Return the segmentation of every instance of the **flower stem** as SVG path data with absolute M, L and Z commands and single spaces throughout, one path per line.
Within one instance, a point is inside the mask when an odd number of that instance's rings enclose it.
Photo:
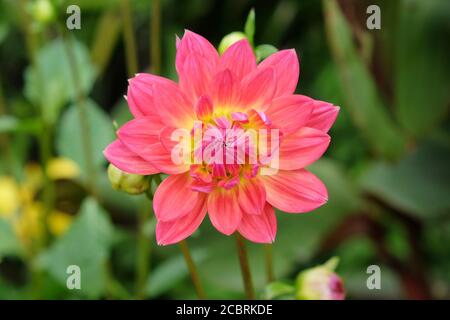
M 272 244 L 264 244 L 265 261 L 266 269 L 266 277 L 267 283 L 269 283 L 273 282 L 274 278 L 273 269 L 273 255 L 272 250 L 273 252 L 273 248 Z
M 241 271 L 246 295 L 249 300 L 253 300 L 255 298 L 253 284 L 250 270 L 249 265 L 247 253 L 245 246 L 244 240 L 239 233 L 235 233 L 236 241 Z
M 125 45 L 126 56 L 128 76 L 133 77 L 138 71 L 138 62 L 136 44 L 135 38 L 133 32 L 133 20 L 130 2 L 129 0 L 122 0 L 121 4 L 122 6 L 123 33 Z
M 206 299 L 206 298 L 200 279 L 199 274 L 196 267 L 191 255 L 187 242 L 184 240 L 179 243 L 186 263 L 188 267 L 192 281 L 194 285 L 197 295 L 199 299 Z
M 151 248 L 151 241 L 147 236 L 145 230 L 146 223 L 151 219 L 152 205 L 146 198 L 144 198 L 141 207 L 139 211 L 138 230 L 138 255 L 136 268 L 136 299 L 142 299 L 145 294 L 145 287 L 148 276 L 150 266 Z
M 161 15 L 160 2 L 159 0 L 152 0 L 151 13 L 150 48 L 150 61 L 152 68 L 152 72 L 155 74 L 160 74 L 161 70 L 161 51 L 160 28 L 160 19 Z

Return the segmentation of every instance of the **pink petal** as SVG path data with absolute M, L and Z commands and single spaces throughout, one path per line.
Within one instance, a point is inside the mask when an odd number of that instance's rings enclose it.
M 272 206 L 267 203 L 264 208 L 263 212 L 258 215 L 244 214 L 239 225 L 238 230 L 240 234 L 249 240 L 258 243 L 270 243 L 274 242 L 276 234 L 277 226 L 277 222 L 274 210 Z
M 296 131 L 305 126 L 305 125 L 310 118 L 313 108 L 313 100 L 303 95 L 287 95 L 275 99 L 266 111 L 267 116 L 271 121 L 274 127 L 279 128 L 285 135 Z
M 217 230 L 227 235 L 232 234 L 237 228 L 241 220 L 242 212 L 239 206 L 237 192 L 237 187 L 230 190 L 225 190 L 221 188 L 218 188 L 209 194 L 207 202 L 209 216 L 212 224 Z
M 134 117 L 155 116 L 159 116 L 154 101 L 154 85 L 158 83 L 163 86 L 173 86 L 174 84 L 171 80 L 161 77 L 150 74 L 141 73 L 143 74 L 138 74 L 133 78 L 129 80 L 129 83 L 127 95 L 127 101 L 129 105 L 130 110 Z
M 262 179 L 266 188 L 267 200 L 273 206 L 285 212 L 292 213 L 301 213 L 310 211 L 316 209 L 328 201 L 328 194 L 325 186 L 316 176 L 304 169 L 298 169 L 300 170 L 290 171 L 280 170 L 274 175 L 263 176 Z
M 299 63 L 297 55 L 294 49 L 290 49 L 288 50 L 282 50 L 270 56 L 264 60 L 259 64 L 258 68 L 274 67 L 276 77 L 277 87 L 275 95 L 276 97 L 288 94 L 292 94 L 295 90 L 298 82 L 299 74 Z
M 113 141 L 103 152 L 107 160 L 122 171 L 135 174 L 145 175 L 149 175 L 159 173 L 159 170 L 154 167 L 150 162 L 145 160 L 129 150 L 123 143 L 118 140 Z
M 195 117 L 194 107 L 174 82 L 173 82 L 171 86 L 156 84 L 154 86 L 154 102 L 157 107 L 157 111 L 162 121 L 165 125 L 182 128 L 189 128 L 192 124 L 192 122 Z
M 176 243 L 185 239 L 198 229 L 206 214 L 206 205 L 205 196 L 200 195 L 193 209 L 187 214 L 179 218 L 172 221 L 158 221 L 156 227 L 156 233 L 157 243 L 160 245 L 168 245 Z
M 284 170 L 294 170 L 303 168 L 317 160 L 321 157 L 328 147 L 330 142 L 330 136 L 322 131 L 313 128 L 303 127 L 298 131 L 283 137 L 283 140 L 280 147 L 279 158 L 279 169 Z
M 263 210 L 264 206 L 266 202 L 266 193 L 264 185 L 259 179 L 255 178 L 247 181 L 242 181 L 239 186 L 239 190 L 238 197 L 239 204 L 242 210 L 246 214 L 260 214 Z
M 195 112 L 198 119 L 207 119 L 211 117 L 213 113 L 213 106 L 212 101 L 210 97 L 206 95 L 202 95 L 197 102 L 195 106 Z
M 153 205 L 156 218 L 160 221 L 171 221 L 179 218 L 191 212 L 195 206 L 199 197 L 204 195 L 198 192 L 192 191 L 190 187 L 192 179 L 188 173 L 183 173 L 185 174 L 171 175 L 164 180 L 158 187 L 154 195 Z
M 339 112 L 340 108 L 333 105 L 329 103 L 317 100 L 314 100 L 314 105 L 312 113 L 310 118 L 306 125 L 306 126 L 310 127 L 315 128 L 324 132 L 328 132 L 331 127 L 335 121 Z
M 117 133 L 120 140 L 129 150 L 151 163 L 154 167 L 167 174 L 176 174 L 188 171 L 190 167 L 187 165 L 180 165 L 173 163 L 171 156 L 171 152 L 167 151 L 160 142 L 159 135 L 159 130 L 155 130 L 159 127 L 148 117 L 135 119 L 125 124 Z
M 230 109 L 236 106 L 239 100 L 239 85 L 238 81 L 234 75 L 229 69 L 226 69 L 218 73 L 217 73 L 212 82 L 211 87 L 211 93 L 215 109 Z
M 246 110 L 253 108 L 257 110 L 265 110 L 270 105 L 277 87 L 275 72 L 274 68 L 269 67 L 267 68 L 259 68 L 245 77 L 242 81 L 241 88 L 242 86 L 241 93 L 242 91 L 241 104 L 243 109 Z
M 257 65 L 255 56 L 251 47 L 247 39 L 243 39 L 235 43 L 228 48 L 223 54 L 220 59 L 219 70 L 228 69 L 232 71 L 236 76 L 239 81 L 254 70 L 255 70 Z
M 178 74 L 182 73 L 184 68 L 184 64 L 187 58 L 190 53 L 195 53 L 206 59 L 206 62 L 212 70 L 216 68 L 219 61 L 219 56 L 216 50 L 212 44 L 207 40 L 203 37 L 195 33 L 185 29 L 184 35 L 177 45 L 176 63 L 176 67 Z
M 186 58 L 184 63 L 183 68 L 179 73 L 179 84 L 180 88 L 192 104 L 196 102 L 200 96 L 206 94 L 209 88 L 210 82 L 213 77 L 213 74 L 215 74 L 215 69 L 208 65 L 207 60 L 198 54 L 193 52 L 191 52 Z

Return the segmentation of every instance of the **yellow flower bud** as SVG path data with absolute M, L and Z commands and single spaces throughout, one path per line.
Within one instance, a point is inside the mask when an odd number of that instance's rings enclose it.
M 123 171 L 111 164 L 110 164 L 108 168 L 108 177 L 111 183 L 112 187 L 116 190 L 124 191 L 124 192 L 135 195 L 140 194 L 146 191 L 150 186 L 149 177 L 135 174 L 130 174 Z
M 53 5 L 50 0 L 36 0 L 33 5 L 32 10 L 33 16 L 35 19 L 37 21 L 44 24 L 51 22 L 55 17 L 55 11 L 53 7 Z

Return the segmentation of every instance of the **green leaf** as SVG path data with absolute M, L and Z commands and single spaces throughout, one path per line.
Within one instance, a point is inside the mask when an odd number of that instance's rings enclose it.
M 373 78 L 359 55 L 353 42 L 353 36 L 349 26 L 335 0 L 323 1 L 324 7 L 324 12 L 328 39 L 335 62 L 338 68 L 344 94 L 345 105 L 340 106 L 347 109 L 355 124 L 360 130 L 375 152 L 387 158 L 396 158 L 403 152 L 405 143 L 404 138 L 401 133 L 397 128 L 387 112 L 387 109 L 379 93 Z
M 361 178 L 361 185 L 367 191 L 376 195 L 397 209 L 410 213 L 422 218 L 435 218 L 450 212 L 450 186 L 448 182 L 450 179 L 450 148 L 440 143 L 432 142 L 428 142 L 423 144 L 416 150 L 408 155 L 397 164 L 391 164 L 383 162 L 376 162 L 372 166 Z
M 277 52 L 278 50 L 275 46 L 268 44 L 261 44 L 263 45 L 258 45 L 255 49 L 256 58 L 258 62 Z
M 177 255 L 161 263 L 155 268 L 152 271 L 147 282 L 146 291 L 150 297 L 157 297 L 173 288 L 175 286 L 181 281 L 188 276 L 188 270 L 184 259 L 182 255 Z M 193 250 L 192 253 L 193 258 L 196 264 L 200 264 L 206 257 L 206 251 L 202 250 Z
M 78 163 L 82 168 L 86 169 L 86 165 L 84 159 L 84 153 L 82 141 L 80 138 L 81 133 L 79 113 L 76 105 L 71 105 L 63 115 L 60 124 L 56 143 L 58 152 L 62 156 L 68 157 Z M 115 137 L 112 123 L 107 114 L 92 100 L 85 101 L 85 108 L 90 131 L 89 136 L 91 140 L 91 152 L 95 166 L 101 166 L 106 161 L 102 153 L 106 146 L 113 141 Z M 87 170 L 81 170 L 86 174 Z
M 75 86 L 73 80 L 72 67 L 69 62 L 65 46 L 60 38 L 48 43 L 37 52 L 36 63 L 37 69 L 33 66 L 28 67 L 25 74 L 25 93 L 28 99 L 37 106 L 42 108 L 44 118 L 49 123 L 55 123 L 63 106 L 68 102 L 74 100 L 76 95 Z M 76 68 L 80 78 L 80 84 L 83 91 L 86 94 L 91 90 L 97 73 L 95 67 L 90 61 L 89 52 L 83 44 L 75 40 L 69 40 L 73 42 L 74 55 L 77 62 Z
M 38 259 L 38 266 L 44 269 L 48 272 L 60 283 L 65 286 L 69 275 L 66 272 L 68 266 L 73 265 L 79 266 L 81 271 L 81 293 L 90 298 L 97 298 L 101 296 L 105 289 L 106 285 L 106 274 L 105 265 L 108 259 L 113 241 L 113 227 L 107 213 L 99 205 L 95 200 L 88 198 L 83 203 L 76 219 L 72 224 L 67 232 L 60 238 L 45 252 Z
M 266 299 L 272 300 L 278 298 L 286 298 L 286 296 L 292 296 L 292 299 L 295 292 L 295 290 L 294 286 L 281 282 L 273 282 L 266 286 L 264 295 Z
M 411 1 L 400 1 L 397 36 L 393 39 L 397 46 L 395 58 L 396 65 L 395 70 L 395 92 L 396 114 L 401 125 L 412 134 L 417 136 L 422 135 L 443 121 L 448 110 L 450 99 L 450 90 L 448 90 L 450 82 L 450 61 L 448 57 L 448 19 L 450 12 L 450 6 L 448 1 L 433 0 L 425 1 L 409 0 Z
M 10 223 L 4 219 L 0 218 L 0 261 L 4 256 L 13 255 L 20 255 L 22 252 L 22 248 L 21 244 L 14 231 Z
M 255 26 L 255 10 L 252 8 L 250 11 L 245 24 L 244 31 L 251 45 L 253 46 L 254 42 Z

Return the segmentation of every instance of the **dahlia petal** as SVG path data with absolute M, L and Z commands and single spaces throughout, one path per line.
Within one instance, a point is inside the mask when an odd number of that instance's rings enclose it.
M 207 119 L 211 117 L 213 113 L 213 106 L 212 101 L 210 97 L 206 95 L 202 95 L 198 100 L 195 106 L 195 112 L 198 119 Z
M 280 128 L 283 134 L 288 134 L 296 131 L 305 126 L 310 118 L 313 108 L 313 101 L 311 98 L 301 95 L 287 95 L 285 96 L 274 99 L 271 105 L 266 111 L 267 116 L 271 121 L 274 127 Z
M 339 112 L 340 108 L 329 103 L 321 101 L 314 100 L 314 104 L 312 113 L 310 118 L 306 125 L 306 126 L 320 130 L 327 133 L 335 121 Z
M 259 179 L 255 178 L 250 180 L 241 182 L 239 186 L 238 198 L 239 204 L 242 210 L 246 214 L 260 214 L 263 210 L 264 206 L 266 202 L 266 193 L 264 185 Z
M 184 166 L 188 166 L 192 164 L 191 157 L 191 136 L 189 132 L 185 129 L 178 129 L 170 127 L 165 127 L 159 131 L 159 139 L 162 145 L 167 152 L 171 158 L 173 164 Z
M 162 77 L 156 76 L 151 74 L 141 73 L 130 79 L 128 88 L 127 97 L 127 101 L 130 108 L 130 111 L 134 117 L 155 116 L 159 116 L 154 101 L 154 90 L 153 88 L 156 83 L 163 86 L 172 86 L 175 84 L 170 80 Z
M 242 212 L 239 206 L 237 192 L 237 188 L 229 190 L 225 190 L 221 188 L 217 188 L 208 195 L 207 205 L 208 207 L 208 213 L 212 224 L 217 230 L 227 235 L 232 234 L 237 228 L 241 220 Z
M 229 47 L 223 54 L 220 59 L 219 70 L 228 69 L 232 71 L 236 76 L 239 81 L 245 76 L 255 70 L 257 66 L 256 62 L 256 58 L 250 45 L 247 39 L 242 40 L 238 41 Z
M 171 175 L 164 180 L 158 187 L 154 195 L 153 205 L 156 218 L 160 221 L 171 221 L 179 218 L 187 214 L 192 211 L 196 204 L 200 194 L 197 192 L 191 190 L 190 186 L 192 179 L 188 173 L 183 173 L 185 174 Z
M 149 175 L 161 172 L 153 166 L 150 162 L 145 160 L 129 150 L 123 143 L 118 140 L 115 140 L 103 151 L 104 155 L 108 161 L 121 170 L 125 172 L 130 173 L 142 175 Z
M 157 125 L 148 117 L 131 120 L 121 128 L 117 132 L 120 141 L 132 152 L 149 162 L 160 171 L 169 174 L 176 174 L 186 172 L 190 167 L 186 164 L 179 164 L 172 162 L 171 153 L 161 144 L 159 136 L 160 129 L 158 129 L 159 124 Z
M 209 88 L 210 82 L 216 69 L 213 69 L 209 66 L 205 58 L 193 52 L 187 56 L 183 65 L 183 69 L 179 72 L 179 85 L 181 89 L 192 104 L 196 102 L 200 96 L 206 93 Z
M 258 68 L 274 67 L 275 69 L 276 80 L 277 86 L 275 94 L 276 98 L 277 97 L 288 94 L 292 94 L 295 90 L 298 82 L 300 68 L 298 58 L 296 53 L 294 49 L 290 49 L 288 50 L 282 50 L 275 53 L 271 55 L 259 64 Z
M 234 107 L 238 103 L 239 99 L 239 85 L 238 81 L 234 75 L 229 69 L 225 69 L 224 71 L 218 72 L 212 81 L 211 88 L 211 93 L 215 109 L 225 109 Z
M 259 243 L 270 243 L 274 242 L 276 234 L 277 226 L 277 222 L 274 210 L 270 204 L 266 203 L 266 204 L 262 212 L 258 215 L 244 214 L 239 225 L 238 229 L 239 233 L 247 239 L 254 242 Z
M 184 64 L 188 56 L 191 52 L 198 54 L 202 57 L 206 59 L 208 66 L 212 69 L 216 68 L 219 61 L 219 56 L 216 50 L 212 44 L 208 40 L 201 36 L 195 33 L 185 29 L 184 35 L 177 45 L 176 62 L 176 68 L 178 73 L 180 74 L 184 68 Z
M 163 123 L 169 126 L 184 128 L 189 127 L 195 118 L 195 114 L 193 106 L 174 82 L 173 82 L 171 86 L 156 84 L 154 86 L 154 90 L 157 94 L 154 95 L 154 102 L 157 107 L 157 111 Z
M 193 209 L 187 214 L 177 219 L 170 221 L 158 221 L 156 227 L 156 233 L 157 243 L 160 245 L 168 245 L 176 243 L 185 239 L 197 230 L 203 220 L 205 216 L 207 211 L 206 206 L 205 196 L 200 194 L 198 199 Z
M 242 79 L 241 90 L 242 94 L 240 104 L 244 110 L 252 109 L 253 108 L 257 110 L 265 110 L 270 105 L 277 87 L 275 71 L 273 67 L 259 68 Z
M 280 170 L 274 175 L 261 176 L 266 189 L 267 201 L 275 207 L 285 212 L 292 213 L 301 213 L 310 211 L 316 209 L 328 201 L 328 194 L 325 185 L 313 174 L 304 169 L 290 171 Z
M 294 170 L 303 168 L 317 160 L 321 157 L 328 147 L 330 142 L 330 136 L 322 131 L 312 128 L 304 127 L 294 133 L 284 136 L 280 147 L 279 158 L 279 169 L 284 170 Z

